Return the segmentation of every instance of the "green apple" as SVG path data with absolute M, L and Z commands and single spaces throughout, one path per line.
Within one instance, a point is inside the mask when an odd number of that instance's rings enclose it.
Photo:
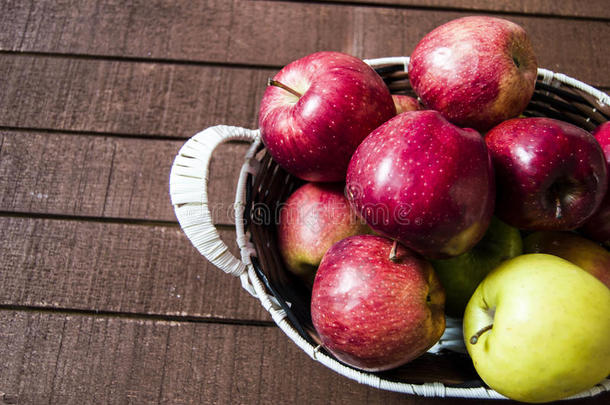
M 465 343 L 478 374 L 491 388 L 512 399 L 535 403 L 551 401 L 567 397 L 592 387 L 610 374 L 610 289 L 593 276 L 572 263 L 558 257 L 546 254 L 525 254 L 504 262 L 490 273 L 479 285 L 468 304 L 464 316 L 463 330 Z
M 479 283 L 484 279 L 487 274 L 501 263 L 522 253 L 522 240 L 518 230 L 493 217 L 490 226 L 481 240 L 473 249 L 461 255 L 445 260 L 433 260 L 432 264 L 446 292 L 446 314 L 455 317 L 462 317 L 467 304 Z
M 527 236 L 524 241 L 524 251 L 527 253 L 545 253 L 555 255 L 567 260 L 575 264 L 593 275 L 599 279 L 610 289 L 610 252 L 598 244 L 590 240 L 573 233 L 564 232 L 540 231 Z

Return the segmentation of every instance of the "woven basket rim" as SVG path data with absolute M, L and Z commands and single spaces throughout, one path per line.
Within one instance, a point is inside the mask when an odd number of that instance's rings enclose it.
M 311 357 L 337 373 L 363 384 L 390 391 L 432 397 L 453 397 L 495 399 L 508 399 L 488 387 L 466 388 L 449 387 L 439 382 L 418 384 L 387 380 L 375 374 L 352 368 L 321 352 L 319 345 L 315 346 L 302 337 L 289 320 L 287 312 L 273 295 L 268 292 L 266 284 L 254 267 L 252 260 L 257 255 L 256 248 L 250 241 L 244 223 L 248 178 L 258 171 L 258 162 L 254 156 L 261 145 L 260 131 L 222 125 L 209 128 L 197 134 L 182 147 L 175 160 L 170 175 L 170 192 L 175 211 L 181 226 L 191 241 L 202 254 L 223 271 L 241 278 L 243 288 L 258 299 L 277 325 L 297 346 Z M 221 143 L 235 139 L 253 142 L 247 153 L 239 175 L 234 205 L 235 209 L 236 239 L 241 255 L 240 259 L 235 258 L 221 240 L 210 216 L 197 221 L 195 211 L 207 211 L 207 182 L 209 161 L 214 150 Z M 538 75 L 547 86 L 557 82 L 576 88 L 593 96 L 600 106 L 610 106 L 610 98 L 606 93 L 566 75 L 539 68 Z M 408 71 L 409 56 L 382 58 L 363 60 L 373 67 L 388 65 L 402 65 L 404 72 Z M 565 400 L 593 396 L 610 390 L 610 379 L 607 378 L 592 388 Z M 197 178 L 192 170 L 199 170 L 204 173 Z M 193 195 L 192 190 L 199 186 L 200 192 Z

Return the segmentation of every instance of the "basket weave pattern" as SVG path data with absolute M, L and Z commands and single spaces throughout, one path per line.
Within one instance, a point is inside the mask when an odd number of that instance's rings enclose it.
M 183 230 L 200 253 L 222 270 L 241 279 L 243 288 L 257 298 L 288 337 L 312 358 L 339 373 L 360 383 L 387 390 L 425 396 L 445 396 L 475 398 L 506 398 L 484 385 L 476 373 L 463 345 L 460 319 L 448 318 L 446 332 L 439 342 L 426 354 L 402 367 L 381 373 L 362 372 L 341 363 L 320 347 L 309 313 L 310 292 L 285 269 L 276 243 L 274 215 L 282 203 L 303 182 L 279 168 L 262 146 L 259 131 L 227 126 L 215 126 L 194 135 L 182 148 L 175 159 L 170 176 L 170 192 L 176 215 Z M 543 116 L 560 119 L 589 130 L 610 119 L 610 96 L 572 78 L 539 68 L 535 94 L 523 115 L 530 116 Z M 234 257 L 220 238 L 213 224 L 208 205 L 207 190 L 208 166 L 214 149 L 223 142 L 235 140 L 251 141 L 252 145 L 247 153 L 240 173 L 235 200 L 235 217 L 237 242 L 242 258 Z M 366 60 L 383 78 L 392 93 L 414 95 L 409 84 L 407 71 L 408 57 Z M 610 378 L 596 386 L 571 398 L 593 396 L 610 389 Z

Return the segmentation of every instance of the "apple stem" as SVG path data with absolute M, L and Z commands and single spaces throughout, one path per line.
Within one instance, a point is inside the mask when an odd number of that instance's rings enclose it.
M 396 240 L 394 240 L 390 253 L 389 258 L 392 262 L 396 262 L 397 260 L 397 249 L 398 241 Z
M 516 56 L 513 56 L 512 58 L 513 62 L 517 68 L 520 68 L 521 64 L 519 60 Z
M 268 78 L 267 86 L 268 84 L 268 86 L 272 85 L 283 89 L 298 97 L 302 97 L 302 94 L 282 83 L 271 78 Z
M 470 338 L 470 343 L 473 345 L 477 343 L 479 341 L 478 340 L 482 334 L 492 329 L 493 325 L 494 324 L 490 324 L 481 329 L 477 332 Z
M 559 197 L 556 197 L 556 209 L 555 216 L 558 220 L 562 218 L 562 208 L 561 201 Z

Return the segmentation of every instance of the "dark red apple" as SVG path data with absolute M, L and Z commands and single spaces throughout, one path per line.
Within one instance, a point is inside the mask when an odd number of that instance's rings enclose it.
M 582 232 L 588 237 L 609 247 L 610 247 L 610 192 L 607 192 L 605 197 L 597 211 L 594 214 L 582 227 Z M 596 128 L 593 134 L 600 145 L 604 153 L 606 162 L 607 173 L 610 173 L 610 122 L 606 122 Z
M 460 128 L 452 124 L 435 111 L 428 110 L 402 113 L 384 124 L 370 134 L 357 149 L 351 160 L 347 174 L 346 193 L 352 207 L 376 232 L 397 239 L 406 246 L 429 258 L 445 258 L 458 255 L 470 249 L 481 239 L 490 223 L 494 205 L 495 190 L 492 164 L 483 138 L 474 130 Z
M 445 329 L 444 304 L 444 291 L 430 264 L 410 250 L 398 245 L 392 255 L 393 242 L 389 239 L 371 235 L 361 235 L 347 238 L 333 245 L 323 258 L 317 273 L 313 287 L 311 307 L 312 321 L 323 345 L 340 360 L 357 368 L 370 371 L 381 371 L 399 366 L 421 355 L 438 341 Z
M 304 180 L 320 182 L 343 182 L 351 155 L 363 139 L 376 127 L 395 115 L 395 107 L 388 89 L 379 75 L 360 59 L 339 52 L 318 52 L 293 62 L 283 68 L 270 82 L 263 97 L 260 108 L 259 121 L 262 139 L 267 149 L 276 162 L 290 173 Z
M 527 34 L 523 28 L 513 22 L 500 18 L 481 16 L 470 16 L 451 21 L 431 31 L 419 42 L 412 54 L 409 65 L 409 76 L 413 89 L 427 108 L 438 110 L 441 114 L 454 123 L 462 127 L 470 127 L 484 132 L 504 120 L 517 116 L 524 110 L 532 96 L 537 75 L 537 61 L 531 44 Z
M 496 213 L 502 220 L 515 227 L 526 230 L 572 230 L 582 225 L 598 208 L 606 192 L 607 184 L 606 165 L 602 149 L 591 133 L 571 124 L 562 121 L 546 118 L 518 118 L 506 121 L 492 129 L 485 138 L 494 163 L 498 192 L 497 196 Z
M 278 226 L 278 246 L 288 270 L 302 278 L 311 285 L 317 268 L 324 254 L 333 244 L 346 237 L 370 232 L 370 228 L 353 212 L 345 196 L 343 183 L 307 183 L 296 190 L 281 207 Z
M 404 112 L 411 111 L 422 110 L 423 108 L 417 99 L 406 95 L 392 95 L 392 99 L 393 99 L 396 110 L 396 115 Z

